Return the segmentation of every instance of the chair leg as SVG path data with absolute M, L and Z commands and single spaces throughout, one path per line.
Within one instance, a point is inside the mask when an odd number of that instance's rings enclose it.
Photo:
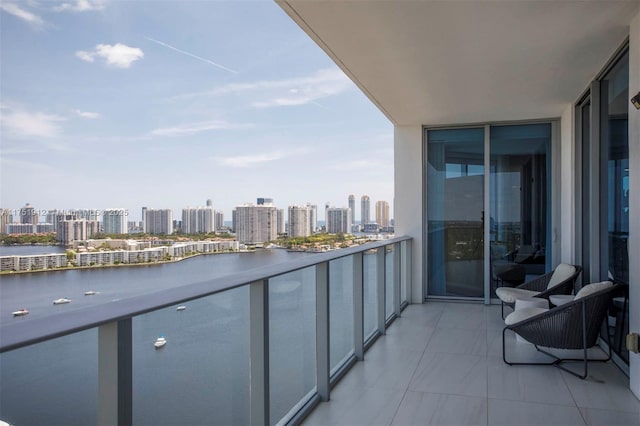
M 503 361 L 510 366 L 515 365 L 552 365 L 558 362 L 557 358 L 550 354 L 549 355 L 557 360 L 547 363 L 537 362 L 539 363 L 533 362 L 528 363 L 524 362 L 518 362 L 508 361 L 506 357 L 506 350 L 505 337 L 508 327 L 504 327 L 502 334 L 502 349 Z M 538 349 L 537 347 L 536 345 L 536 349 Z

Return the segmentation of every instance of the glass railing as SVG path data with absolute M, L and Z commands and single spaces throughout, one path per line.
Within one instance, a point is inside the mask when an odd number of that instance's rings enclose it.
M 411 238 L 400 237 L 351 248 L 313 255 L 292 261 L 145 295 L 114 301 L 86 309 L 64 312 L 48 318 L 36 318 L 4 325 L 0 329 L 0 419 L 11 424 L 132 424 L 141 425 L 172 424 L 295 424 L 305 417 L 319 401 L 328 400 L 331 386 L 356 362 L 363 359 L 366 349 L 402 311 L 410 296 Z M 165 339 L 166 345 L 155 348 L 156 341 Z

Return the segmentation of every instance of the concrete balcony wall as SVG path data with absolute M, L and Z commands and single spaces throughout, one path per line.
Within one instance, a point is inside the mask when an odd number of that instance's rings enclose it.
M 421 124 L 413 126 L 394 126 L 394 192 L 395 234 L 413 237 L 412 282 L 412 303 L 422 303 L 425 296 L 423 285 L 423 194 L 422 157 L 422 136 L 423 132 Z

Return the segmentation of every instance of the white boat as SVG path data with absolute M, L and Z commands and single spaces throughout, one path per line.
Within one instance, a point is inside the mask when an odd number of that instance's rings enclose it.
M 54 306 L 55 305 L 59 304 L 63 304 L 70 303 L 71 301 L 71 299 L 65 298 L 60 298 L 53 301 Z
M 98 294 L 98 292 L 97 291 L 89 290 L 90 291 L 85 291 L 84 294 L 85 296 L 89 296 Z
M 154 344 L 154 347 L 157 349 L 161 348 L 167 344 L 166 340 L 164 336 L 161 336 L 157 338 Z
M 22 308 L 18 310 L 13 312 L 12 313 L 13 316 L 23 316 L 29 314 L 29 310 L 26 309 L 26 308 Z
M 183 311 L 187 308 L 185 307 L 187 306 L 181 305 L 177 307 L 176 310 L 179 311 Z

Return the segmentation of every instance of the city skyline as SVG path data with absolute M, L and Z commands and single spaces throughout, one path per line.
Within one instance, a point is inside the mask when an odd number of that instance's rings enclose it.
M 232 212 L 238 207 L 250 205 L 257 205 L 261 198 L 257 197 L 253 200 L 235 204 L 229 212 L 218 209 L 212 199 L 206 199 L 204 204 L 194 203 L 174 209 L 168 208 L 161 206 L 153 206 L 145 205 L 136 207 L 132 210 L 110 206 L 97 208 L 93 206 L 73 207 L 66 208 L 45 206 L 35 206 L 31 203 L 24 203 L 20 206 L 4 206 L 0 205 L 0 213 L 13 217 L 13 223 L 20 223 L 25 220 L 25 211 L 33 212 L 28 215 L 40 221 L 34 223 L 49 223 L 49 214 L 56 212 L 61 214 L 65 212 L 83 212 L 99 220 L 103 214 L 112 214 L 109 212 L 118 211 L 117 215 L 126 217 L 126 221 L 142 221 L 144 213 L 147 209 L 158 210 L 171 210 L 174 215 L 174 219 L 180 220 L 185 210 L 194 210 L 212 208 L 214 213 L 223 213 L 225 221 L 231 221 Z M 282 205 L 274 198 L 269 199 L 277 209 L 287 209 L 291 207 L 317 205 L 322 203 L 305 202 L 295 203 L 288 205 Z M 336 208 L 350 208 L 350 201 L 348 198 L 346 203 L 323 203 Z M 321 208 L 317 213 L 317 219 L 325 222 L 326 219 Z M 385 200 L 377 200 L 376 203 L 382 202 L 392 205 Z M 352 223 L 362 223 L 359 219 Z M 359 209 L 357 217 L 361 217 Z M 355 214 L 352 209 L 351 217 Z
M 346 206 L 348 194 L 367 194 L 373 200 L 386 200 L 393 204 L 393 126 L 329 58 L 272 2 L 169 2 L 55 1 L 38 3 L 3 1 L 0 5 L 0 69 L 0 141 L 0 208 L 18 209 L 28 202 L 37 208 L 56 209 L 87 208 L 126 208 L 133 220 L 141 220 L 140 207 L 171 209 L 176 217 L 184 207 L 204 205 L 206 199 L 229 220 L 235 206 L 254 201 L 257 193 L 272 195 L 280 208 L 307 203 Z

